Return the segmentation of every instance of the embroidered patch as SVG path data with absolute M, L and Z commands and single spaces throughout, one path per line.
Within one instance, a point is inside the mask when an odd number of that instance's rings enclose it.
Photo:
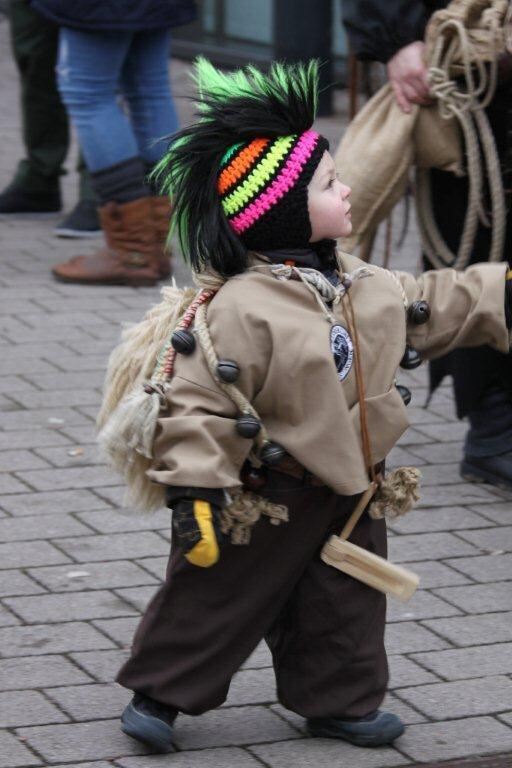
M 330 334 L 331 348 L 338 373 L 338 377 L 340 381 L 344 380 L 350 371 L 353 363 L 353 342 L 347 330 L 339 325 L 332 326 Z

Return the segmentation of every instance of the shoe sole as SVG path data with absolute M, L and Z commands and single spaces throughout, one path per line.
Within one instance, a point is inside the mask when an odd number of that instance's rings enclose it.
M 155 718 L 150 718 L 134 712 L 130 704 L 121 716 L 121 730 L 130 737 L 151 746 L 159 752 L 164 753 L 174 752 L 175 748 L 172 742 L 172 731 L 170 727 Z
M 349 734 L 351 733 L 342 734 L 338 731 L 335 731 L 328 728 L 320 728 L 308 727 L 307 729 L 309 734 L 314 737 L 333 738 L 346 741 L 356 746 L 371 748 L 376 748 L 390 744 L 400 737 L 404 733 L 405 727 L 403 725 L 390 728 L 386 731 L 379 737 L 361 734 Z
M 64 229 L 55 229 L 54 234 L 56 237 L 70 239 L 92 238 L 99 237 L 103 234 L 101 229 L 95 230 L 86 230 Z
M 477 469 L 467 462 L 463 461 L 460 467 L 460 473 L 463 479 L 470 483 L 481 484 L 490 484 L 504 490 L 510 490 L 512 487 L 512 483 L 509 483 L 500 476 L 480 468 Z

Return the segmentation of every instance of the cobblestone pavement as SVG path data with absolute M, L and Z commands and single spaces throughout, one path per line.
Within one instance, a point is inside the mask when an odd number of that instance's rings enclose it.
M 169 517 L 164 511 L 148 519 L 124 515 L 120 481 L 102 465 L 95 450 L 93 425 L 107 356 L 118 336 L 120 322 L 137 320 L 159 290 L 68 286 L 53 282 L 48 267 L 73 253 L 73 245 L 51 234 L 59 216 L 0 218 L 0 494 L 0 727 L 0 767 L 72 765 L 76 768 L 137 768 L 168 765 L 177 768 L 298 768 L 315 765 L 385 768 L 492 753 L 512 753 L 512 496 L 486 487 L 462 483 L 457 471 L 465 425 L 455 420 L 450 388 L 442 387 L 427 410 L 422 408 L 426 393 L 426 370 L 401 378 L 413 385 L 412 426 L 392 455 L 392 463 L 414 463 L 424 471 L 421 508 L 391 528 L 390 556 L 421 575 L 420 590 L 407 605 L 390 602 L 387 641 L 391 665 L 391 690 L 386 704 L 410 726 L 395 747 L 370 751 L 327 740 L 306 738 L 302 720 L 277 704 L 270 655 L 261 645 L 235 677 L 225 706 L 198 718 L 180 717 L 176 730 L 179 754 L 149 758 L 146 751 L 120 732 L 117 719 L 130 694 L 111 682 L 128 649 L 139 616 L 163 574 L 169 545 Z M 20 152 L 17 80 L 9 55 L 6 23 L 0 23 L 0 72 L 1 126 L 0 187 L 7 182 Z M 418 248 L 414 230 L 393 263 L 414 270 Z M 185 66 L 175 63 L 173 74 L 182 116 L 187 114 Z M 76 201 L 76 175 L 72 169 L 64 183 L 67 209 Z M 334 139 L 339 133 L 342 114 L 322 126 Z

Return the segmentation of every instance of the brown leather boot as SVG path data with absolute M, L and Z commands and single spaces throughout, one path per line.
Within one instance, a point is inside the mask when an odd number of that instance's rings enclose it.
M 106 242 L 106 247 L 90 255 L 80 255 L 53 267 L 52 271 L 57 280 L 74 283 L 143 286 L 152 286 L 170 274 L 170 255 L 164 252 L 169 220 L 169 202 L 165 200 L 166 210 L 161 202 L 155 203 L 158 198 L 144 197 L 128 203 L 110 202 L 99 208 L 100 219 Z M 164 216 L 167 223 L 164 236 Z

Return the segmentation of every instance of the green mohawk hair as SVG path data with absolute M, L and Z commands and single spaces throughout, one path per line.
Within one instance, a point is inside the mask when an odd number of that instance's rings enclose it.
M 195 61 L 194 79 L 198 89 L 198 121 L 172 135 L 167 152 L 157 166 L 153 174 L 163 193 L 171 197 L 173 208 L 171 232 L 177 231 L 184 257 L 196 272 L 208 267 L 226 277 L 244 270 L 247 264 L 247 249 L 229 226 L 221 207 L 217 190 L 217 178 L 222 159 L 233 145 L 258 137 L 272 138 L 302 133 L 312 127 L 316 115 L 318 87 L 318 62 L 313 60 L 306 64 L 289 64 L 273 62 L 267 75 L 250 65 L 230 73 L 221 72 L 202 56 Z

